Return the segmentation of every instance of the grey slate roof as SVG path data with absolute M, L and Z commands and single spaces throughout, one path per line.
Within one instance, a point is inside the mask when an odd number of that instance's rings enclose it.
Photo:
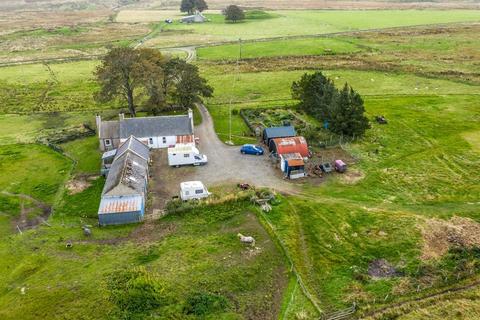
M 116 139 L 120 138 L 120 129 L 119 131 L 120 125 L 118 120 L 116 121 L 102 121 L 100 127 L 99 132 L 100 130 L 99 137 L 102 139 Z
M 264 141 L 265 140 L 275 138 L 287 137 L 291 137 L 296 136 L 296 132 L 293 126 L 284 126 L 280 127 L 273 127 L 265 128 L 263 134 Z
M 120 138 L 127 138 L 133 135 L 134 136 L 139 138 L 159 136 L 166 136 L 189 135 L 193 134 L 193 130 L 190 119 L 188 115 L 182 115 L 178 116 L 145 117 L 141 118 L 129 118 L 120 122 Z
M 119 157 L 124 153 L 127 151 L 130 151 L 141 157 L 148 162 L 149 158 L 149 153 L 150 155 L 149 147 L 147 146 L 135 137 L 134 136 L 130 136 L 129 138 L 118 147 L 118 152 L 117 150 L 116 156 Z
M 116 195 L 120 196 L 138 194 L 143 194 L 146 183 L 148 174 L 148 162 L 143 158 L 128 150 L 114 160 L 111 167 L 105 183 L 102 195 Z

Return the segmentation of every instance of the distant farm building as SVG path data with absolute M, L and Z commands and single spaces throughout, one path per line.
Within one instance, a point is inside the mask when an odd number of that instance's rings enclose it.
M 115 157 L 110 167 L 102 193 L 98 214 L 100 225 L 113 225 L 131 223 L 142 221 L 145 213 L 145 202 L 147 190 L 150 154 L 149 156 L 149 148 L 135 137 L 131 136 L 117 148 Z
M 197 11 L 194 15 L 190 15 L 182 18 L 180 20 L 181 23 L 202 23 L 206 21 L 207 20 L 205 16 L 201 13 Z
M 263 139 L 264 143 L 268 146 L 271 140 L 277 138 L 293 137 L 296 136 L 296 132 L 293 126 L 282 126 L 280 127 L 273 127 L 265 128 L 263 131 Z
M 301 136 L 294 137 L 280 138 L 271 139 L 269 145 L 269 149 L 271 152 L 280 156 L 285 154 L 298 153 L 304 158 L 309 156 L 308 144 L 305 138 Z
M 126 118 L 120 113 L 119 120 L 111 121 L 102 121 L 100 116 L 95 117 L 100 145 L 100 149 L 103 151 L 115 149 L 122 143 L 127 140 L 130 136 L 134 136 L 150 148 L 166 148 L 174 146 L 179 141 L 193 141 L 194 137 L 193 112 L 189 108 L 188 115 L 133 118 Z

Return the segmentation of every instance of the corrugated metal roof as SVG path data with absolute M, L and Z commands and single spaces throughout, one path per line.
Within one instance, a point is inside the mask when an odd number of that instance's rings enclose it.
M 273 149 L 277 154 L 300 153 L 302 157 L 308 157 L 309 153 L 308 149 L 308 145 L 305 138 L 300 136 L 295 137 L 281 138 L 275 138 L 269 143 L 274 145 L 270 147 L 271 151 Z
M 302 155 L 299 153 L 286 153 L 288 154 L 283 154 L 282 153 L 281 158 L 287 161 L 289 167 L 297 166 L 304 166 L 304 161 Z
M 296 132 L 293 126 L 283 126 L 281 127 L 273 127 L 265 128 L 264 131 L 264 139 L 268 139 L 284 137 L 291 137 L 296 136 Z
M 184 144 L 193 143 L 194 141 L 194 136 L 192 135 L 184 135 L 180 136 L 177 136 L 176 139 L 176 143 L 179 144 Z
M 187 115 L 182 115 L 178 116 L 163 116 L 155 117 L 129 118 L 120 122 L 120 138 L 127 138 L 133 135 L 134 136 L 140 138 L 144 137 L 167 136 L 189 135 L 193 134 L 193 130 L 190 117 Z
M 139 195 L 135 195 L 133 196 L 109 197 L 102 197 L 101 200 L 98 212 L 98 214 L 117 213 L 131 212 L 140 211 L 142 208 L 143 201 L 143 197 Z

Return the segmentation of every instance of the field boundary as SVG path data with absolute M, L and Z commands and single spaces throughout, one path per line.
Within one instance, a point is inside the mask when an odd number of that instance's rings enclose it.
M 248 39 L 242 40 L 242 43 L 247 43 L 266 42 L 278 40 L 290 40 L 316 38 L 329 38 L 341 35 L 355 35 L 361 33 L 402 30 L 411 28 L 430 27 L 444 27 L 454 25 L 461 25 L 475 23 L 479 22 L 479 19 L 470 21 L 445 23 L 423 24 L 382 28 L 377 28 L 343 31 L 327 33 L 321 33 L 302 35 L 283 36 L 259 38 L 255 39 Z M 39 59 L 35 59 L 19 61 L 5 62 L 0 62 L 0 68 L 4 67 L 27 64 L 34 64 L 44 62 L 64 62 L 73 61 L 92 60 L 100 58 L 104 56 L 102 53 L 97 55 L 89 55 L 66 57 L 62 57 Z M 156 49 L 160 50 L 164 49 L 186 51 L 185 48 L 189 48 L 196 52 L 196 49 L 201 48 L 213 47 L 238 43 L 239 41 L 227 40 L 225 41 L 214 42 L 203 45 L 186 44 L 181 46 L 176 46 L 154 47 Z M 158 29 L 153 30 L 143 38 L 134 40 L 131 45 L 132 46 L 136 47 L 143 44 L 142 40 L 146 39 L 150 35 L 158 32 Z M 209 61 L 209 59 L 200 59 L 199 60 Z M 224 59 L 226 62 L 232 59 Z M 198 55 L 194 54 L 197 59 Z M 212 59 L 211 61 L 216 61 Z
M 290 265 L 290 270 L 296 279 L 296 283 L 301 287 L 302 291 L 305 296 L 311 303 L 314 307 L 320 316 L 324 314 L 324 311 L 320 307 L 317 301 L 312 295 L 304 283 L 302 278 L 297 271 L 294 263 L 290 256 L 286 247 L 280 237 L 276 234 L 275 229 L 273 225 L 263 211 L 257 208 L 257 211 L 260 215 L 261 219 L 264 223 L 267 228 L 267 232 L 273 236 L 276 243 L 278 243 L 281 248 L 284 255 Z

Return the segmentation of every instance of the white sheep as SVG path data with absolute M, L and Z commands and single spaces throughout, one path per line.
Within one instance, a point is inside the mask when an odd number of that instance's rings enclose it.
M 237 234 L 239 235 L 237 235 L 242 243 L 250 244 L 253 248 L 255 245 L 255 239 L 251 236 L 245 236 L 240 233 Z

